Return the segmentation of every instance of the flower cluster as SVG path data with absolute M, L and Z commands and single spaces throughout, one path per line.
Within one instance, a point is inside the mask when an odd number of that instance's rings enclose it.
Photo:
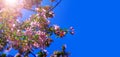
M 54 34 L 55 35 L 60 38 L 63 37 L 69 32 L 73 35 L 74 34 L 74 30 L 73 27 L 70 27 L 70 30 L 66 29 L 63 29 L 61 28 L 57 25 L 50 25 L 50 22 L 48 18 L 52 18 L 54 17 L 54 13 L 55 12 L 51 11 L 50 12 L 51 6 L 39 6 L 42 1 L 42 0 L 15 0 L 20 3 L 16 6 L 18 6 L 18 8 L 14 7 L 10 8 L 12 7 L 6 7 L 8 6 L 3 3 L 4 0 L 0 0 L 1 5 L 0 6 L 0 50 L 4 50 L 2 49 L 7 45 L 9 51 L 9 48 L 13 48 L 19 51 L 19 53 L 15 56 L 18 56 L 25 55 L 25 56 L 33 50 L 33 48 L 42 49 L 40 50 L 45 50 L 45 48 L 50 46 L 50 45 L 53 41 L 51 37 L 50 36 Z M 32 6 L 34 6 L 35 4 L 36 6 L 35 10 L 33 10 L 36 14 L 31 15 L 31 17 L 27 19 L 23 22 L 18 22 L 18 17 L 22 17 L 21 10 L 24 9 L 31 10 Z M 55 0 L 51 0 L 52 3 Z

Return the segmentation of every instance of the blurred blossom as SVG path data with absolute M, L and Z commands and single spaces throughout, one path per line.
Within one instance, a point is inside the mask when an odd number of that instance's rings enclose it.
M 15 27 L 15 24 L 11 25 L 14 27 Z
M 11 47 L 6 50 L 3 51 L 7 54 L 11 49 L 12 48 L 16 49 L 17 51 L 18 49 L 18 53 L 14 56 L 17 57 L 17 56 L 20 57 L 24 57 L 22 53 L 23 53 L 29 50 L 32 50 L 33 47 L 41 49 L 43 52 L 48 53 L 48 51 L 44 48 L 49 47 L 49 46 L 53 41 L 52 37 L 51 39 L 52 34 L 57 35 L 55 36 L 61 37 L 61 38 L 67 34 L 66 28 L 65 30 L 61 28 L 57 25 L 52 25 L 51 27 L 50 20 L 47 18 L 53 18 L 54 16 L 54 12 L 52 11 L 48 11 L 50 10 L 52 6 L 39 6 L 40 5 L 39 3 L 43 1 L 41 0 L 1 0 L 0 3 L 1 4 L 0 7 L 0 50 L 1 50 L 5 47 L 7 46 L 5 45 L 9 45 L 8 48 L 9 46 Z M 33 11 L 36 13 L 32 15 L 25 21 L 20 22 L 20 20 L 23 20 L 18 18 L 22 18 L 22 14 L 21 11 L 22 9 L 26 9 L 32 11 Z M 74 34 L 74 28 L 72 27 L 71 26 L 68 32 L 71 32 L 69 33 Z M 36 7 L 34 11 L 32 8 L 34 4 L 35 5 L 37 6 L 39 7 Z M 56 57 L 59 55 L 54 54 L 54 57 Z M 52 3 L 55 0 L 51 0 Z M 4 1 L 2 4 L 1 1 Z M 56 52 L 54 53 L 58 53 L 60 52 Z M 66 49 L 66 44 L 65 47 Z
M 54 25 L 54 29 L 57 30 L 61 28 L 57 25 Z
M 29 27 L 25 29 L 25 35 L 29 35 L 27 36 L 32 35 L 33 31 L 32 33 L 32 28 Z
M 33 22 L 32 21 L 30 25 L 32 26 L 30 27 L 38 27 L 39 26 L 39 22 L 34 21 Z
M 33 45 L 38 48 L 39 48 L 39 44 L 36 42 L 35 41 Z

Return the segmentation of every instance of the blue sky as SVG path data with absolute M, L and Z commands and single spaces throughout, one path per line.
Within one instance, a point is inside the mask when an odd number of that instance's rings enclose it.
M 54 10 L 55 14 L 55 16 L 52 20 L 51 18 L 51 23 L 54 24 L 61 25 L 59 26 L 65 28 L 63 27 L 70 28 L 68 27 L 73 26 L 75 29 L 75 35 L 71 35 L 69 34 L 64 37 L 64 39 L 57 39 L 54 37 L 53 36 L 54 41 L 49 48 L 47 48 L 49 52 L 49 56 L 54 50 L 60 50 L 62 45 L 65 44 L 67 45 L 67 51 L 71 52 L 71 53 L 70 57 L 120 57 L 120 1 L 118 0 L 70 0 L 63 0 L 61 4 Z M 24 16 L 29 16 L 30 11 L 28 14 L 24 13 L 25 14 L 27 15 Z
M 55 49 L 59 48 L 62 44 L 60 43 L 66 43 L 67 45 L 67 50 L 71 52 L 71 56 L 69 57 L 120 57 L 120 24 L 120 1 L 118 0 L 70 0 L 63 0 L 61 4 L 55 9 L 56 16 L 55 17 L 52 21 L 52 22 L 57 24 L 61 26 L 62 27 L 66 27 L 73 26 L 75 29 L 75 35 L 71 36 L 72 35 L 68 35 L 64 38 L 66 39 L 57 39 L 56 42 L 58 43 L 53 43 L 50 49 Z M 63 41 L 58 41 L 61 40 Z

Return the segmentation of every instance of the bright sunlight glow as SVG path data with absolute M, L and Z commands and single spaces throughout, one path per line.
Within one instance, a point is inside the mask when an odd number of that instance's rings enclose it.
M 4 0 L 5 5 L 11 7 L 15 7 L 17 5 L 18 1 L 19 0 Z

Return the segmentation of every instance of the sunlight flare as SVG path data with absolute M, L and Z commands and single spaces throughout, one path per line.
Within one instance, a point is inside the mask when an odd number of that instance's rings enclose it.
M 18 4 L 18 0 L 4 0 L 4 4 L 8 7 L 14 7 Z

